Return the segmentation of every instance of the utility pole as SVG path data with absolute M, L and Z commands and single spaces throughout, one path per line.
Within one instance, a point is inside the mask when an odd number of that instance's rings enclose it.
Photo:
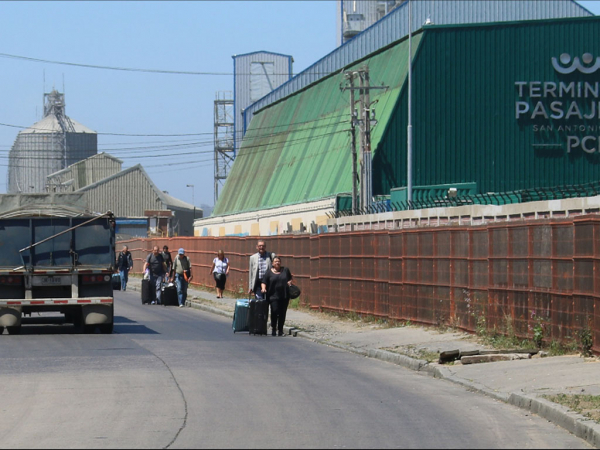
M 372 205 L 372 163 L 371 140 L 371 121 L 374 116 L 371 113 L 370 89 L 387 89 L 387 86 L 370 86 L 369 70 L 367 66 L 358 70 L 346 72 L 345 74 L 350 86 L 340 87 L 342 91 L 347 90 L 351 90 L 351 102 L 352 124 L 351 132 L 352 142 L 353 172 L 353 197 L 352 202 L 353 214 L 356 214 L 358 209 L 364 210 L 368 208 Z M 358 189 L 357 186 L 357 163 L 355 129 L 357 122 L 360 127 L 361 132 L 360 137 L 361 148 L 360 155 L 360 208 L 356 198 Z M 356 101 L 354 91 L 359 89 L 359 102 L 360 112 L 357 117 L 354 105 Z M 360 86 L 354 86 L 354 78 L 360 79 Z
M 357 113 L 355 107 L 356 102 L 355 97 L 354 80 L 358 75 L 358 73 L 354 71 L 345 72 L 345 76 L 349 83 L 350 95 L 351 123 L 351 143 L 352 165 L 352 214 L 356 214 L 358 207 L 358 182 L 357 163 L 356 138 Z M 342 92 L 346 88 L 341 88 Z
M 408 44 L 409 48 L 408 55 L 408 115 L 407 138 L 407 198 L 410 210 L 412 208 L 411 204 L 413 197 L 413 148 L 412 125 L 412 4 L 410 0 L 408 0 L 408 16 L 409 25 Z

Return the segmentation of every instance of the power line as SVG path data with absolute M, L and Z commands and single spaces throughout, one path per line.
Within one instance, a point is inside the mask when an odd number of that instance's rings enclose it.
M 111 66 L 77 63 L 61 61 L 50 60 L 10 54 L 0 53 L 0 57 L 27 61 L 32 62 L 79 67 L 94 69 L 135 72 L 177 75 L 206 76 L 232 76 L 235 74 L 231 72 L 214 72 L 182 71 L 158 69 L 132 68 L 127 67 Z M 290 73 L 274 73 L 271 75 L 282 76 L 294 76 L 298 74 Z M 310 72 L 319 75 L 328 75 L 332 72 L 323 72 L 319 73 L 315 72 Z M 252 75 L 249 73 L 238 73 L 238 75 Z
M 131 134 L 123 133 L 101 132 L 95 133 L 98 135 L 114 136 L 147 137 L 177 137 L 200 136 L 214 136 L 214 131 L 212 132 L 193 133 L 175 134 Z M 296 122 L 290 124 L 286 124 L 252 128 L 251 131 L 271 129 L 294 126 L 298 126 L 324 120 L 323 117 L 306 121 Z M 30 126 L 29 127 L 18 125 L 4 123 L 0 123 L 0 126 L 23 129 L 30 129 L 50 133 L 51 131 L 45 128 L 37 128 Z M 328 117 L 326 119 L 341 118 L 346 116 L 343 114 Z M 243 131 L 239 130 L 235 133 L 239 134 L 243 133 Z M 116 145 L 114 144 L 103 144 L 106 145 Z

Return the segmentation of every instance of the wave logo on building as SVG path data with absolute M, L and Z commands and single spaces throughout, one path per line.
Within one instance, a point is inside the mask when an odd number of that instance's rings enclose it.
M 552 65 L 556 71 L 562 74 L 570 74 L 578 70 L 582 73 L 587 74 L 595 73 L 600 67 L 600 57 L 597 57 L 594 64 L 590 66 L 594 60 L 594 56 L 589 53 L 582 54 L 581 60 L 576 56 L 572 61 L 571 55 L 567 53 L 560 54 L 559 62 L 556 57 L 552 57 Z

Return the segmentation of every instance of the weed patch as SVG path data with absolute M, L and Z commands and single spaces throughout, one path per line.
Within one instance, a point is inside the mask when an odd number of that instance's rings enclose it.
M 569 394 L 559 394 L 557 395 L 545 395 L 544 398 L 548 400 L 566 407 L 575 412 L 582 415 L 587 418 L 593 420 L 598 423 L 600 423 L 600 396 Z

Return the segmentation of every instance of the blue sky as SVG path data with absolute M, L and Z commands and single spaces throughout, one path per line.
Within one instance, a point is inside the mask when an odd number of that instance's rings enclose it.
M 294 72 L 302 70 L 335 48 L 335 1 L 276 1 L 94 2 L 14 2 L 2 1 L 0 8 L 0 53 L 41 59 L 103 66 L 201 72 L 233 73 L 233 55 L 263 50 L 292 55 Z M 124 168 L 141 163 L 159 188 L 189 203 L 213 205 L 213 104 L 216 91 L 231 91 L 233 87 L 232 75 L 173 75 L 93 69 L 27 61 L 0 57 L 0 84 L 3 92 L 0 110 L 0 123 L 29 127 L 42 117 L 44 89 L 48 93 L 54 85 L 61 92 L 64 84 L 67 116 L 100 133 L 145 134 L 198 134 L 194 136 L 148 137 L 99 135 L 99 151 L 106 151 L 124 160 Z M 6 192 L 8 153 L 20 129 L 0 125 L 0 192 Z M 188 184 L 194 184 L 195 196 Z M 177 156 L 179 152 L 195 154 Z
M 55 87 L 66 94 L 66 115 L 99 133 L 99 151 L 105 151 L 123 159 L 125 168 L 141 163 L 159 188 L 189 203 L 213 205 L 213 103 L 216 91 L 232 91 L 233 55 L 262 50 L 292 55 L 294 72 L 301 71 L 334 49 L 336 36 L 336 1 L 246 1 L 59 2 L 0 1 L 0 53 L 39 59 L 102 66 L 198 72 L 225 73 L 230 75 L 179 75 L 94 69 L 0 57 L 0 84 L 2 88 L 0 114 L 0 123 L 28 127 L 41 118 L 44 93 Z M 5 192 L 8 153 L 20 128 L 0 126 L 0 193 Z M 595 14 L 600 14 L 600 1 L 580 1 Z M 192 136 L 131 136 L 152 134 Z M 129 136 L 112 136 L 107 133 L 124 134 Z M 135 195 L 134 191 L 122 195 Z

